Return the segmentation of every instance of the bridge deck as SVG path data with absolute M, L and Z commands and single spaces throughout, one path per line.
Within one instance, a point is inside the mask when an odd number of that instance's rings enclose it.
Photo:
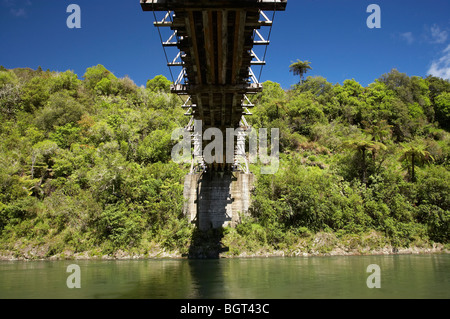
M 244 115 L 250 115 L 248 108 L 253 106 L 245 94 L 257 93 L 261 90 L 261 86 L 251 69 L 251 65 L 264 65 L 265 61 L 258 58 L 254 46 L 270 44 L 259 32 L 263 26 L 272 26 L 272 22 L 263 11 L 272 11 L 285 10 L 288 0 L 140 0 L 143 11 L 168 11 L 163 19 L 155 22 L 155 26 L 168 28 L 172 35 L 163 43 L 163 47 L 177 47 L 179 52 L 175 59 L 166 61 L 170 67 L 181 67 L 182 71 L 172 87 L 172 93 L 189 96 L 183 106 L 188 109 L 187 115 L 191 116 L 191 120 L 203 120 L 202 128 L 216 127 L 223 131 L 227 128 L 237 128 L 246 125 Z M 234 226 L 239 222 L 240 214 L 248 211 L 250 203 L 250 194 L 253 183 L 254 176 L 249 173 L 248 164 L 245 160 L 246 168 L 230 174 L 231 163 L 212 163 L 201 174 L 191 168 L 191 173 L 186 176 L 184 190 L 186 201 L 184 212 L 192 222 L 196 222 L 201 231 L 228 225 Z M 242 135 L 239 136 L 235 156 L 237 162 L 245 156 Z M 193 168 L 196 161 L 197 134 L 193 135 L 194 147 Z
M 287 0 L 141 0 L 141 5 L 144 11 L 161 11 L 181 9 L 187 10 L 192 9 L 198 10 L 199 9 L 249 9 L 272 10 L 286 10 Z
M 261 88 L 261 84 L 250 81 L 249 68 L 253 65 L 262 65 L 266 62 L 260 60 L 254 61 L 254 56 L 252 52 L 253 45 L 268 45 L 269 42 L 255 37 L 255 31 L 264 26 L 271 25 L 271 21 L 264 19 L 260 21 L 261 10 L 285 10 L 288 0 L 140 0 L 143 11 L 173 11 L 173 18 L 154 23 L 155 25 L 169 27 L 175 32 L 177 41 L 168 41 L 163 45 L 170 46 L 177 46 L 180 51 L 180 58 L 182 62 L 170 64 L 185 67 L 185 84 L 176 83 L 172 88 L 173 93 L 191 95 L 194 119 L 203 121 L 203 128 L 216 127 L 223 129 L 228 128 L 237 128 L 245 111 L 242 106 L 244 94 L 257 93 Z

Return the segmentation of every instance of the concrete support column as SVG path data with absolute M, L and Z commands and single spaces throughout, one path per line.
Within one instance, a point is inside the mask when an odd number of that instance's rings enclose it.
M 184 196 L 186 201 L 184 207 L 184 213 L 190 222 L 195 222 L 200 230 L 205 230 L 229 226 L 234 227 L 240 222 L 241 216 L 248 214 L 248 210 L 251 202 L 251 191 L 254 181 L 254 175 L 240 172 L 212 172 L 208 173 L 197 173 L 185 175 Z

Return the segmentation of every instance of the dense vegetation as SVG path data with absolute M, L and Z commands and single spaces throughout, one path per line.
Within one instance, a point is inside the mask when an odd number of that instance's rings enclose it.
M 182 215 L 183 197 L 183 180 L 188 168 L 171 162 L 172 130 L 187 124 L 178 97 L 169 93 L 170 82 L 160 75 L 149 81 L 146 87 L 138 87 L 128 77 L 118 78 L 99 64 L 87 69 L 82 79 L 69 70 L 63 73 L 28 69 L 0 70 L 0 251 L 12 251 L 19 256 L 35 250 L 41 256 L 87 251 L 92 255 L 112 254 L 119 249 L 141 255 L 162 248 L 186 253 L 192 240 L 198 235 Z M 263 92 L 253 97 L 257 106 L 249 119 L 254 127 L 280 128 L 281 169 L 274 175 L 258 175 L 250 215 L 235 229 L 222 230 L 222 243 L 230 248 L 230 254 L 265 249 L 293 249 L 301 243 L 308 246 L 318 233 L 332 233 L 337 240 L 372 238 L 378 245 L 389 244 L 394 246 L 427 245 L 433 242 L 449 244 L 450 195 L 450 82 L 436 77 L 410 77 L 393 69 L 365 88 L 354 80 L 347 80 L 342 84 L 331 84 L 321 77 L 308 77 L 286 92 L 277 83 L 265 82 Z

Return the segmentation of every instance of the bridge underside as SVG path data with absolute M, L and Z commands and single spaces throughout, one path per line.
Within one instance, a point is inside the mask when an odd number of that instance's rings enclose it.
M 264 59 L 260 59 L 256 53 L 255 47 L 268 46 L 270 41 L 258 31 L 263 27 L 272 27 L 272 20 L 263 12 L 285 10 L 288 0 L 140 0 L 142 9 L 154 13 L 156 27 L 169 29 L 171 36 L 162 43 L 165 50 L 170 47 L 178 49 L 178 53 L 173 60 L 167 60 L 168 66 L 181 68 L 180 74 L 172 86 L 172 92 L 184 96 L 184 107 L 191 119 L 186 129 L 194 132 L 194 121 L 202 121 L 202 132 L 211 127 L 220 129 L 225 137 L 227 128 L 242 128 L 244 131 L 249 128 L 244 116 L 251 115 L 249 108 L 254 107 L 246 95 L 260 92 L 263 88 L 250 67 L 266 65 Z M 206 171 L 191 170 L 190 174 L 186 176 L 184 192 L 186 198 L 185 213 L 191 221 L 195 221 L 201 230 L 228 225 L 235 225 L 239 220 L 240 214 L 245 214 L 250 204 L 250 193 L 254 178 L 248 169 L 235 170 L 237 159 L 235 163 L 213 163 L 202 167 L 207 167 Z M 245 137 L 237 135 L 236 158 L 245 159 Z M 193 137 L 194 149 L 193 168 L 195 163 L 202 162 L 201 157 L 196 151 L 195 146 L 199 144 L 194 133 Z M 158 19 L 155 13 L 159 11 L 167 12 L 162 19 Z
M 255 31 L 263 26 L 270 26 L 272 22 L 267 19 L 260 19 L 261 10 L 285 10 L 287 1 L 273 0 L 269 1 L 253 0 L 231 0 L 213 1 L 199 0 L 195 1 L 171 0 L 141 0 L 141 5 L 144 11 L 170 11 L 174 12 L 169 18 L 154 24 L 160 27 L 169 27 L 174 31 L 176 40 L 164 42 L 164 46 L 177 46 L 180 52 L 179 58 L 168 66 L 182 66 L 185 71 L 183 84 L 175 83 L 172 88 L 172 92 L 189 96 L 190 100 L 187 106 L 192 107 L 192 114 L 195 120 L 202 120 L 204 129 L 215 127 L 223 129 L 239 127 L 242 116 L 249 113 L 243 108 L 244 94 L 258 93 L 261 89 L 261 85 L 249 75 L 249 70 L 252 65 L 264 65 L 264 61 L 254 59 L 252 48 L 256 45 L 268 45 L 269 41 L 255 36 Z
M 242 9 L 277 10 L 286 10 L 287 0 L 141 0 L 141 6 L 144 11 L 162 11 L 180 9 L 190 10 L 191 9 L 217 9 L 221 10 L 228 9 Z

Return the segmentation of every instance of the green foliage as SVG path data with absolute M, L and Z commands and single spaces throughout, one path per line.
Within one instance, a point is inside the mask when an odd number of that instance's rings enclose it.
M 145 251 L 150 242 L 157 242 L 166 248 L 186 250 L 191 233 L 191 227 L 181 216 L 184 170 L 169 161 L 172 145 L 170 132 L 173 128 L 185 125 L 186 120 L 181 109 L 174 109 L 179 102 L 177 98 L 168 93 L 166 82 L 161 80 L 154 92 L 138 87 L 128 78 L 118 79 L 102 66 L 98 65 L 87 69 L 82 81 L 72 72 L 55 73 L 25 69 L 1 70 L 0 98 L 3 114 L 11 119 L 3 122 L 0 127 L 1 144 L 0 171 L 0 241 L 8 245 L 25 239 L 35 244 L 48 243 L 47 257 L 68 249 L 75 252 L 94 250 L 104 253 L 113 253 L 118 249 L 127 250 L 133 248 Z
M 269 102 L 269 103 L 275 101 L 281 101 L 285 99 L 285 93 L 280 84 L 269 81 L 267 81 L 263 83 L 263 91 L 257 94 L 255 99 L 258 104 L 262 104 L 263 105 Z
M 416 180 L 415 173 L 415 169 L 417 164 L 423 164 L 424 162 L 433 161 L 434 159 L 429 152 L 425 150 L 425 146 L 418 143 L 418 141 L 414 141 L 416 142 L 411 145 L 403 145 L 402 153 L 399 159 L 402 162 L 406 162 L 408 166 L 408 170 L 411 182 L 415 182 Z
M 71 71 L 67 71 L 62 73 L 57 73 L 51 82 L 51 89 L 50 89 L 52 93 L 60 91 L 67 90 L 70 95 L 75 96 L 78 88 L 81 86 L 81 81 L 79 80 L 77 75 Z
M 87 69 L 84 75 L 85 86 L 90 89 L 94 90 L 98 90 L 102 93 L 106 93 L 101 90 L 110 90 L 111 82 L 118 79 L 102 65 L 96 65 L 98 66 L 91 67 Z
M 21 107 L 24 111 L 32 113 L 36 110 L 43 108 L 50 96 L 51 81 L 48 80 L 48 77 L 33 77 L 30 81 L 25 84 L 23 88 L 23 93 L 21 96 Z
M 435 97 L 435 107 L 436 117 L 438 121 L 442 126 L 448 130 L 450 127 L 450 92 L 444 92 L 439 95 Z
M 101 64 L 88 69 L 81 80 L 71 70 L 61 73 L 28 69 L 0 70 L 0 242 L 5 249 L 19 250 L 26 245 L 47 247 L 43 257 L 66 252 L 89 252 L 94 255 L 114 254 L 118 249 L 146 253 L 156 247 L 187 253 L 194 242 L 221 237 L 233 256 L 248 252 L 263 252 L 273 249 L 329 252 L 338 241 L 351 247 L 366 244 L 382 247 L 386 244 L 405 246 L 419 242 L 427 244 L 433 241 L 448 244 L 450 214 L 449 185 L 450 136 L 448 132 L 450 91 L 449 81 L 433 77 L 410 77 L 393 69 L 365 88 L 353 79 L 335 85 L 320 77 L 303 78 L 308 68 L 298 69 L 302 82 L 286 91 L 279 84 L 268 81 L 263 84 L 263 91 L 251 97 L 253 116 L 247 118 L 254 128 L 280 128 L 280 168 L 275 175 L 260 175 L 258 164 L 252 165 L 257 176 L 250 213 L 235 229 L 225 229 L 205 234 L 197 233 L 183 215 L 183 182 L 187 169 L 171 161 L 172 129 L 186 125 L 188 120 L 183 114 L 178 97 L 170 94 L 170 81 L 160 75 L 148 81 L 146 88 L 139 88 L 127 77 L 118 79 Z
M 305 74 L 310 70 L 313 68 L 310 66 L 311 62 L 307 61 L 303 61 L 297 60 L 297 62 L 292 63 L 289 67 L 291 73 L 292 71 L 294 75 L 299 75 L 300 77 L 300 82 L 301 84 L 304 74 Z
M 79 139 L 80 128 L 75 126 L 71 123 L 68 123 L 63 126 L 59 126 L 55 128 L 55 132 L 51 132 L 49 135 L 50 139 L 54 141 L 58 144 L 59 147 L 64 148 L 69 148 L 71 144 L 77 142 Z
M 362 183 L 367 183 L 366 175 L 367 177 L 367 156 L 370 151 L 371 153 L 373 161 L 376 157 L 376 154 L 381 150 L 386 150 L 386 146 L 383 143 L 372 140 L 372 136 L 367 136 L 363 135 L 356 139 L 351 139 L 345 140 L 342 144 L 344 148 L 355 149 L 358 153 L 357 162 L 361 163 L 360 174 Z
M 16 75 L 12 72 L 5 69 L 6 70 L 0 70 L 0 88 L 8 84 L 16 84 L 18 83 L 18 79 Z
M 58 126 L 63 126 L 67 124 L 74 124 L 81 119 L 84 112 L 84 107 L 77 100 L 66 93 L 62 92 L 59 92 L 52 95 L 49 99 L 44 108 L 36 112 L 36 125 L 40 128 L 48 132 Z
M 152 79 L 148 80 L 146 84 L 146 88 L 153 92 L 162 92 L 169 93 L 170 89 L 171 83 L 167 78 L 162 75 L 157 75 Z
M 145 164 L 159 162 L 167 162 L 170 158 L 171 154 L 171 150 L 173 146 L 171 139 L 171 132 L 160 130 L 155 130 L 145 137 L 143 141 L 139 145 L 137 151 L 137 157 L 140 162 Z
M 100 238 L 104 238 L 112 243 L 113 248 L 129 248 L 129 247 L 137 244 L 137 241 L 141 234 L 142 230 L 142 217 L 130 211 L 124 203 L 118 203 L 114 205 L 108 205 L 102 212 L 99 217 L 98 224 L 98 228 Z
M 54 142 L 49 140 L 45 140 L 41 142 L 39 142 L 33 146 L 32 151 L 32 161 L 42 161 L 46 163 L 48 166 L 52 161 L 53 157 L 58 151 L 58 145 Z
M 109 95 L 113 93 L 114 92 L 113 88 L 113 84 L 111 80 L 109 78 L 105 77 L 106 78 L 102 78 L 95 86 L 94 90 L 100 94 L 103 95 Z
M 253 242 L 257 228 L 262 226 L 265 231 L 265 238 L 258 241 L 263 247 L 267 241 L 270 245 L 281 246 L 286 244 L 284 237 L 288 234 L 315 233 L 319 231 L 334 232 L 338 234 L 362 234 L 372 230 L 384 233 L 394 246 L 406 245 L 417 240 L 448 242 L 448 207 L 444 198 L 448 198 L 448 168 L 441 166 L 423 166 L 439 157 L 442 164 L 448 153 L 448 133 L 436 126 L 434 119 L 442 115 L 438 111 L 445 103 L 446 95 L 450 88 L 445 81 L 408 76 L 393 70 L 365 88 L 354 80 L 347 80 L 341 85 L 332 85 L 322 78 L 309 78 L 281 96 L 273 93 L 273 85 L 267 85 L 267 91 L 257 95 L 253 124 L 262 127 L 280 127 L 280 149 L 290 155 L 281 157 L 280 169 L 276 175 L 258 176 L 251 212 L 256 219 L 238 227 L 238 234 Z M 437 168 L 442 169 L 441 175 L 426 173 L 433 172 Z M 408 174 L 404 176 L 401 165 L 408 169 Z M 293 132 L 298 134 L 293 144 Z M 414 152 L 414 165 L 412 161 L 412 148 Z
M 318 102 L 314 101 L 314 99 L 310 93 L 301 93 L 296 97 L 291 99 L 286 106 L 287 114 L 291 120 L 291 122 L 293 125 L 293 129 L 301 134 L 306 135 L 310 135 L 312 126 L 317 123 L 326 123 L 326 118 L 321 106 Z
M 6 71 L 0 71 L 0 114 L 4 114 L 7 117 L 13 117 L 17 112 L 20 108 L 19 105 L 21 98 L 21 85 L 17 76 L 13 72 L 5 70 Z
M 117 85 L 117 88 L 119 95 L 123 95 L 125 96 L 133 94 L 137 94 L 136 93 L 138 89 L 135 83 L 127 76 L 126 76 L 123 78 L 118 79 Z

